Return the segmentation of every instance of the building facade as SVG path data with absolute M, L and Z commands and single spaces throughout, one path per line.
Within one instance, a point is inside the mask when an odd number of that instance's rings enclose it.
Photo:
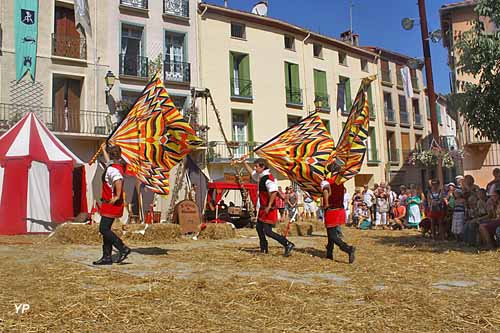
M 234 145 L 234 153 L 236 157 L 249 153 L 252 157 L 252 149 L 268 140 L 317 109 L 323 121 L 335 140 L 339 137 L 362 78 L 377 74 L 377 54 L 339 40 L 315 33 L 280 20 L 208 4 L 199 4 L 200 85 L 210 89 L 221 115 L 223 129 Z M 368 152 L 361 171 L 354 180 L 347 184 L 352 192 L 353 187 L 385 181 L 384 161 L 387 157 L 387 150 L 383 149 L 385 140 L 383 111 L 381 91 L 377 88 L 380 84 L 378 77 L 372 84 L 369 94 L 369 101 L 372 106 L 368 144 Z M 208 140 L 209 175 L 213 179 L 220 179 L 234 171 L 229 163 L 229 157 L 214 113 L 209 109 L 204 111 L 210 130 Z M 280 178 L 282 186 L 289 185 L 289 180 Z
M 456 66 L 459 60 L 459 55 L 454 49 L 454 44 L 462 33 L 469 30 L 473 27 L 474 20 L 481 19 L 485 24 L 485 28 L 486 32 L 490 32 L 496 29 L 494 25 L 488 18 L 478 17 L 474 10 L 477 0 L 468 0 L 442 6 L 440 10 L 441 28 L 443 32 L 443 44 L 448 50 L 448 64 L 450 68 L 450 80 L 452 84 L 452 93 L 456 94 L 463 92 L 463 82 L 470 82 L 477 83 L 479 78 L 460 72 Z M 488 182 L 492 177 L 492 172 L 494 168 L 500 167 L 500 145 L 494 143 L 483 137 L 480 137 L 473 129 L 469 127 L 466 121 L 458 114 L 457 135 L 459 140 L 460 148 L 464 150 L 463 168 L 464 174 L 472 175 L 475 179 L 476 184 L 485 187 Z

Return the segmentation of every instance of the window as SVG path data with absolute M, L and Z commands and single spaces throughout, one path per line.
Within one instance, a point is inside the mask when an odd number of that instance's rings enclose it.
M 417 75 L 416 69 L 410 69 L 411 80 L 412 84 L 412 88 L 415 89 L 419 89 L 419 87 Z
M 120 66 L 120 74 L 141 77 L 148 77 L 148 59 L 143 56 L 144 45 L 143 38 L 143 27 L 123 24 L 121 32 L 121 43 Z
M 422 135 L 417 135 L 416 133 L 415 138 L 415 150 L 420 151 L 422 150 Z
M 249 136 L 250 131 L 249 128 L 249 112 L 233 111 L 232 116 L 232 140 L 239 143 L 239 147 L 234 150 L 234 157 L 240 157 L 249 152 L 248 146 Z
M 322 45 L 318 44 L 313 44 L 313 53 L 314 57 L 321 58 L 323 58 L 322 49 Z
M 370 119 L 375 119 L 376 115 L 376 113 L 375 106 L 373 102 L 372 91 L 372 87 L 371 84 L 368 88 L 368 89 L 367 93 L 370 112 Z
M 366 59 L 362 59 L 360 60 L 361 70 L 367 72 L 369 71 L 368 66 L 368 61 Z
M 53 82 L 53 96 L 52 101 L 54 109 L 52 129 L 53 130 L 61 132 L 67 132 L 80 133 L 80 109 L 82 81 L 64 77 L 54 77 Z
M 373 127 L 369 127 L 368 133 L 367 144 L 368 151 L 367 152 L 368 158 L 368 162 L 377 162 L 379 161 L 377 147 L 376 141 L 375 128 Z
M 412 107 L 414 118 L 414 125 L 417 126 L 422 126 L 422 118 L 420 112 L 419 102 L 418 99 L 412 99 Z
M 287 104 L 302 106 L 302 92 L 300 88 L 299 72 L 299 68 L 297 64 L 285 62 L 285 80 L 286 100 Z
M 56 6 L 55 11 L 54 33 L 52 36 L 52 54 L 56 56 L 66 57 L 80 59 L 86 59 L 86 39 L 81 37 L 80 34 L 76 28 L 74 10 L 71 8 Z
M 295 41 L 294 37 L 286 35 L 284 37 L 284 41 L 285 49 L 291 50 L 295 50 Z
M 396 71 L 397 81 L 397 85 L 402 87 L 403 85 L 403 79 L 401 71 L 403 67 L 402 65 L 396 64 Z
M 290 127 L 300 122 L 301 118 L 302 117 L 296 116 L 289 116 L 291 115 L 287 116 L 287 127 Z
M 245 31 L 245 25 L 243 24 L 231 22 L 231 37 L 240 38 L 240 39 L 244 39 L 246 38 Z
M 186 109 L 187 96 L 177 95 L 170 95 L 171 98 L 176 108 L 184 115 L 185 115 Z
M 164 0 L 164 14 L 182 17 L 187 18 L 189 17 L 189 1 L 187 0 Z
M 327 85 L 326 72 L 318 70 L 314 70 L 314 80 L 315 94 L 315 98 L 314 102 L 316 107 L 323 110 L 329 110 L 330 108 L 329 100 L 329 96 L 327 92 Z
M 252 98 L 252 83 L 250 79 L 249 56 L 248 54 L 237 53 L 232 51 L 230 54 L 230 68 L 231 90 L 231 96 L 235 97 Z
M 343 52 L 339 51 L 338 54 L 339 60 L 339 64 L 347 66 L 347 56 L 345 52 Z
M 165 34 L 165 51 L 164 74 L 166 81 L 189 82 L 190 80 L 190 68 L 189 63 L 185 63 L 185 50 L 186 52 L 185 43 L 185 35 L 166 31 Z
M 436 115 L 437 121 L 439 125 L 442 125 L 441 108 L 441 107 L 436 101 Z
M 398 98 L 399 103 L 399 107 L 400 123 L 403 124 L 409 124 L 409 119 L 408 114 L 406 101 L 406 97 L 403 95 L 399 95 Z
M 139 91 L 123 90 L 121 92 L 121 100 L 120 107 L 121 111 L 125 113 L 125 115 L 129 111 L 141 94 L 141 92 Z
M 392 83 L 390 72 L 389 64 L 388 61 L 384 60 L 381 60 L 382 82 Z
M 410 137 L 409 133 L 401 133 L 401 144 L 403 156 L 403 160 L 406 163 L 407 160 L 411 151 L 410 141 Z
M 399 152 L 397 148 L 395 135 L 394 132 L 388 132 L 390 131 L 386 132 L 387 142 L 388 153 L 389 161 L 393 164 L 398 164 L 399 162 Z
M 347 115 L 349 112 L 351 108 L 352 104 L 351 94 L 350 79 L 346 77 L 339 76 L 339 81 L 337 95 L 337 109 L 340 110 L 343 115 Z

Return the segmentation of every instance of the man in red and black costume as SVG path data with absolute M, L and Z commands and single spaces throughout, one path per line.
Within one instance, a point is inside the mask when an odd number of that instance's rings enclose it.
M 101 259 L 93 262 L 94 265 L 110 265 L 113 263 L 111 255 L 113 245 L 119 252 L 119 256 L 116 262 L 119 263 L 125 260 L 132 250 L 124 245 L 123 241 L 110 229 L 115 219 L 122 216 L 124 207 L 123 192 L 123 175 L 125 171 L 125 165 L 121 157 L 121 149 L 117 146 L 106 146 L 105 142 L 102 147 L 105 160 L 106 160 L 106 168 L 102 177 L 102 203 L 99 211 L 101 216 L 101 220 L 99 226 L 99 230 L 103 238 L 103 255 Z
M 260 251 L 263 253 L 268 253 L 268 243 L 266 237 L 266 235 L 280 243 L 285 249 L 284 256 L 289 256 L 295 245 L 284 237 L 276 233 L 272 230 L 272 226 L 276 224 L 278 220 L 278 209 L 276 206 L 275 200 L 278 193 L 278 187 L 274 177 L 270 172 L 267 161 L 265 159 L 259 158 L 254 161 L 254 171 L 245 160 L 246 156 L 239 160 L 242 161 L 247 171 L 251 174 L 253 179 L 258 182 L 258 212 L 256 228 L 260 242 Z
M 345 224 L 345 207 L 343 206 L 345 189 L 343 183 L 339 184 L 335 183 L 335 177 L 324 180 L 321 184 L 325 214 L 324 219 L 328 237 L 328 243 L 326 247 L 326 258 L 333 260 L 333 252 L 335 243 L 341 250 L 349 255 L 349 263 L 353 263 L 355 259 L 355 247 L 349 245 L 342 240 L 340 232 L 340 226 Z M 340 169 L 334 164 L 330 169 L 333 171 Z

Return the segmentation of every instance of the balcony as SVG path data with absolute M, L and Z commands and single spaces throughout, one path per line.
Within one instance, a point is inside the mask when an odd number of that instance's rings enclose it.
M 251 80 L 239 79 L 232 79 L 230 88 L 231 90 L 231 98 L 247 100 L 252 100 L 253 93 L 252 90 L 252 82 Z
M 190 84 L 190 63 L 185 62 L 165 61 L 164 64 L 164 80 L 173 82 L 177 83 Z
M 392 84 L 391 76 L 391 72 L 388 70 L 383 70 L 381 71 L 382 75 L 382 82 Z
M 389 162 L 393 165 L 399 165 L 400 158 L 399 153 L 399 149 L 394 149 L 394 148 L 388 150 L 388 158 Z
M 62 57 L 77 59 L 86 59 L 87 55 L 87 46 L 86 39 L 78 36 L 71 36 L 60 34 L 52 33 L 52 55 Z
M 149 67 L 148 58 L 144 57 L 134 54 L 119 54 L 119 74 L 138 78 L 148 78 L 149 72 Z
M 404 125 L 408 126 L 410 125 L 409 118 L 409 114 L 408 112 L 400 111 L 399 113 L 400 121 L 400 125 Z
M 396 122 L 395 117 L 395 111 L 391 109 L 385 108 L 384 110 L 385 118 L 385 122 L 387 123 L 394 124 Z
M 148 0 L 120 0 L 120 5 L 129 7 L 137 9 L 146 10 L 148 9 Z
M 175 17 L 183 19 L 188 19 L 189 17 L 189 1 L 187 0 L 164 0 L 163 3 L 163 12 L 164 16 L 171 17 Z
M 380 162 L 378 154 L 378 150 L 374 148 L 370 148 L 366 150 L 367 162 L 369 164 L 376 164 L 380 163 Z
M 463 140 L 464 140 L 463 144 L 466 146 L 474 146 L 489 145 L 493 143 L 494 142 L 486 137 L 481 136 L 478 131 L 473 128 L 464 121 L 462 122 L 462 126 Z
M 66 133 L 69 134 L 81 134 L 95 136 L 108 136 L 112 129 L 111 115 L 107 112 L 80 110 L 70 110 L 62 108 L 46 107 L 41 107 L 34 105 L 10 104 L 0 103 L 0 130 L 4 131 L 9 129 L 27 113 L 32 112 L 46 125 L 48 129 L 58 134 Z
M 329 94 L 322 93 L 316 92 L 315 94 L 315 98 L 314 103 L 316 107 L 317 110 L 322 111 L 330 112 L 330 105 L 329 98 Z
M 302 89 L 292 88 L 286 88 L 286 104 L 289 106 L 301 107 L 303 106 L 302 97 Z
M 422 115 L 418 113 L 415 113 L 414 116 L 414 126 L 417 127 L 423 127 L 422 119 Z
M 227 145 L 224 141 L 210 141 L 208 144 L 208 161 L 214 163 L 229 163 L 231 158 Z M 249 156 L 250 161 L 256 158 L 258 156 L 252 151 L 262 143 L 252 142 L 239 142 L 231 141 L 230 144 L 230 148 L 233 154 L 233 157 L 238 158 L 245 154 Z

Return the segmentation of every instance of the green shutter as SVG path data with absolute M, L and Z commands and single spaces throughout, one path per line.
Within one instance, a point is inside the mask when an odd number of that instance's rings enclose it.
M 291 94 L 292 92 L 291 98 L 291 102 L 295 104 L 302 104 L 300 89 L 299 73 L 299 69 L 297 64 L 290 64 L 291 73 Z
M 232 52 L 230 52 L 230 90 L 231 96 L 234 96 L 234 60 L 235 54 Z
M 290 66 L 292 64 L 285 62 L 285 85 L 287 92 L 290 88 L 290 71 L 291 73 Z
M 370 127 L 369 132 L 370 138 L 370 142 L 371 146 L 367 148 L 370 150 L 369 156 L 369 160 L 374 161 L 378 161 L 378 156 L 376 140 L 375 129 L 374 127 Z
M 315 93 L 318 93 L 319 91 L 320 82 L 318 81 L 320 80 L 319 75 L 320 71 L 316 70 L 313 70 L 314 78 L 314 83 Z
M 240 60 L 238 68 L 240 83 L 239 81 L 240 92 L 241 96 L 251 96 L 251 85 L 250 78 L 249 59 L 249 55 L 240 55 Z
M 345 81 L 345 94 L 346 102 L 345 100 L 347 112 L 350 112 L 352 106 L 351 91 L 350 80 L 349 78 L 345 78 L 344 83 Z
M 438 124 L 440 125 L 442 124 L 441 113 L 441 109 L 439 104 L 437 102 L 436 105 L 436 115 Z
M 373 104 L 372 91 L 372 86 L 369 86 L 368 89 L 367 93 L 368 97 L 369 106 L 370 110 L 370 118 L 375 119 L 375 105 Z
M 326 72 L 317 70 L 314 70 L 314 74 L 315 92 L 320 95 L 325 96 L 327 93 L 327 91 Z

